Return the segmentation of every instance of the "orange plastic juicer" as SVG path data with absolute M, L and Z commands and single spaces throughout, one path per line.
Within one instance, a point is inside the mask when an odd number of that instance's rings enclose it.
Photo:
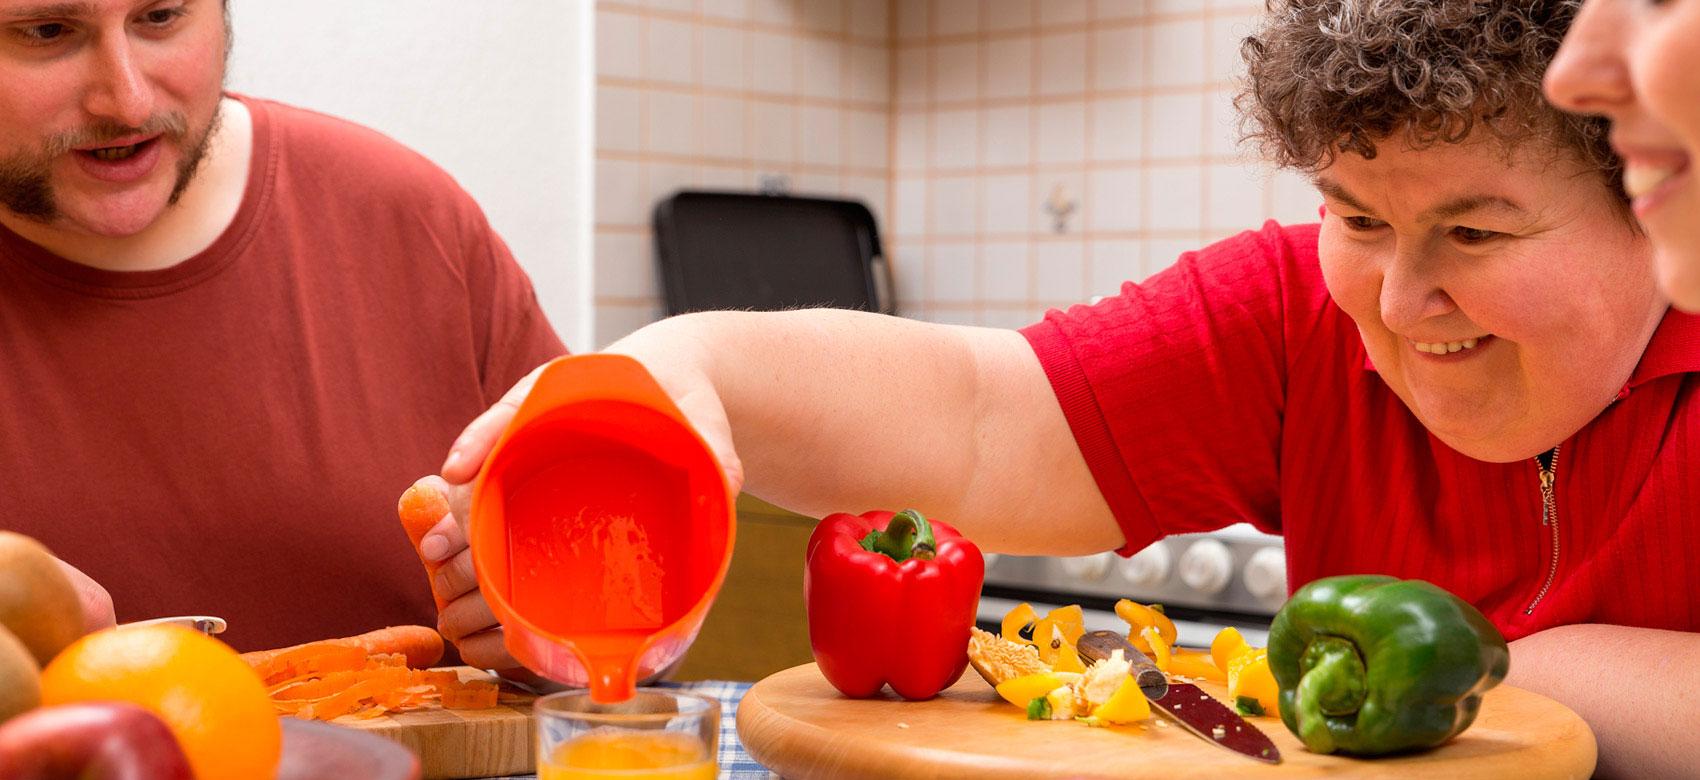
M 547 366 L 495 446 L 476 480 L 470 513 L 470 545 L 479 585 L 505 633 L 507 650 L 526 667 L 559 683 L 589 687 L 594 701 L 615 702 L 630 698 L 638 681 L 678 661 L 694 638 L 728 568 L 735 536 L 735 498 L 713 453 L 641 363 L 625 356 L 590 354 L 558 358 Z

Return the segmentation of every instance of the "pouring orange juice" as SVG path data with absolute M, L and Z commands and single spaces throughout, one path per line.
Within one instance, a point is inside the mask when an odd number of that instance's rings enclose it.
M 565 684 L 588 687 L 595 701 L 607 703 L 631 698 L 638 679 L 655 674 L 680 658 L 695 636 L 729 565 L 734 536 L 735 498 L 713 453 L 642 365 L 625 356 L 592 354 L 559 358 L 548 365 L 494 447 L 475 482 L 469 524 L 470 545 L 480 587 L 504 631 L 509 652 L 532 671 Z

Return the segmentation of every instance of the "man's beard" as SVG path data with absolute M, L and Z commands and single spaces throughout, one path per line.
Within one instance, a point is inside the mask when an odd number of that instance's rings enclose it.
M 221 106 L 193 143 L 183 143 L 190 133 L 187 120 L 180 111 L 153 117 L 138 129 L 111 122 L 100 122 L 80 130 L 57 134 L 49 140 L 39 154 L 24 153 L 0 161 L 0 205 L 15 214 L 44 224 L 54 222 L 60 215 L 50 180 L 51 165 L 55 160 L 77 148 L 87 148 L 109 141 L 127 137 L 160 135 L 153 143 L 173 142 L 186 151 L 184 158 L 179 162 L 176 180 L 168 200 L 168 205 L 175 205 L 194 178 L 205 158 L 222 117 Z

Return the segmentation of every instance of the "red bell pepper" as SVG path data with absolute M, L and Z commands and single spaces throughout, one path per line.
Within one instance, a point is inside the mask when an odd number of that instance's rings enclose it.
M 955 682 L 966 667 L 970 629 L 974 624 L 985 564 L 978 548 L 945 523 L 929 521 L 912 509 L 899 513 L 876 511 L 860 515 L 834 514 L 823 519 L 813 531 L 807 547 L 804 585 L 812 651 L 824 676 L 844 695 L 854 698 L 872 697 L 886 684 L 907 700 L 928 699 Z

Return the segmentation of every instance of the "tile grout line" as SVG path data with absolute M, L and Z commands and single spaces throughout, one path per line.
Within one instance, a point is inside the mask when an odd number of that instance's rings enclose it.
M 934 123 L 936 118 L 932 105 L 937 87 L 936 47 L 928 46 L 922 50 L 925 72 L 922 98 L 927 104 L 923 114 L 925 122 L 925 160 L 930 167 L 935 157 Z M 924 241 L 922 249 L 923 267 L 923 288 L 929 316 L 937 304 L 935 288 L 935 256 L 931 243 Z M 925 180 L 923 207 L 923 227 L 921 233 L 922 237 L 931 236 L 935 228 L 934 183 L 929 175 Z M 923 24 L 928 35 L 935 25 L 936 4 L 927 0 Z
M 985 305 L 987 284 L 985 262 L 987 248 L 984 236 L 987 230 L 987 211 L 989 202 L 988 183 L 986 176 L 976 176 L 975 181 L 975 206 L 974 223 L 976 237 L 970 251 L 974 287 L 973 298 L 976 307 L 974 317 L 976 325 L 985 325 L 986 317 Z M 988 48 L 985 43 L 985 21 L 983 17 L 977 20 L 975 34 L 976 101 L 982 99 L 986 94 L 988 82 L 987 62 Z M 983 163 L 986 142 L 986 111 L 976 110 L 974 118 L 976 131 L 974 156 L 977 164 Z
M 1152 141 L 1154 126 L 1154 104 L 1148 97 L 1140 100 L 1139 158 L 1141 163 L 1139 175 L 1139 213 L 1138 224 L 1141 229 L 1150 229 L 1152 222 L 1152 212 L 1151 205 L 1153 190 L 1149 166 L 1152 155 Z M 1156 32 L 1153 25 L 1141 26 L 1140 44 L 1140 83 L 1148 88 L 1152 79 L 1153 57 L 1151 42 L 1155 39 Z M 1141 281 L 1150 276 L 1147 272 L 1150 252 L 1148 240 L 1141 240 L 1138 249 L 1138 274 Z
M 1199 166 L 1197 174 L 1199 185 L 1198 201 L 1200 238 L 1199 243 L 1200 247 L 1207 242 L 1211 221 L 1210 197 L 1212 193 L 1211 166 L 1205 164 Z M 1211 4 L 1206 6 L 1200 32 L 1203 56 L 1204 77 L 1208 80 L 1214 65 L 1214 44 L 1211 33 L 1216 14 Z M 1210 108 L 1213 93 L 1207 91 L 1202 94 L 1199 107 L 1201 134 L 1201 142 L 1207 146 L 1200 150 L 1205 156 L 1209 154 L 1213 136 L 1210 125 Z
M 1099 37 L 1091 22 L 1097 19 L 1098 0 L 1087 0 L 1088 30 L 1085 34 L 1085 95 L 1083 158 L 1088 164 L 1096 162 L 1096 116 L 1100 107 L 1097 93 L 1097 45 Z M 1097 195 L 1093 182 L 1094 168 L 1084 172 L 1081 220 L 1083 234 L 1093 228 L 1097 215 Z M 1096 244 L 1082 238 L 1081 286 L 1088 301 L 1093 294 L 1093 281 L 1096 264 Z
M 900 254 L 898 236 L 898 171 L 897 158 L 899 153 L 897 84 L 898 64 L 898 51 L 894 43 L 897 36 L 897 0 L 885 0 L 887 17 L 886 21 L 887 39 L 884 46 L 884 54 L 887 62 L 886 131 L 887 139 L 886 162 L 886 226 L 889 231 L 884 247 L 886 266 L 889 276 L 889 289 L 895 302 L 902 303 L 902 296 L 897 294 L 900 263 L 905 259 L 898 255 L 907 253 L 906 246 Z
M 1028 43 L 1029 69 L 1027 94 L 1028 98 L 1029 145 L 1027 165 L 1029 184 L 1029 232 L 1043 233 L 1047 226 L 1039 214 L 1046 210 L 1039 166 L 1041 143 L 1041 110 L 1031 101 L 1040 94 L 1041 64 L 1041 39 L 1036 32 L 1022 36 Z M 1026 288 L 1024 307 L 1029 313 L 1038 308 L 1037 304 L 1039 281 L 1039 241 L 1029 239 L 1027 249 L 1028 254 Z M 1038 4 L 1039 0 L 1035 0 L 1031 12 L 1033 31 L 1040 29 L 1041 12 Z

